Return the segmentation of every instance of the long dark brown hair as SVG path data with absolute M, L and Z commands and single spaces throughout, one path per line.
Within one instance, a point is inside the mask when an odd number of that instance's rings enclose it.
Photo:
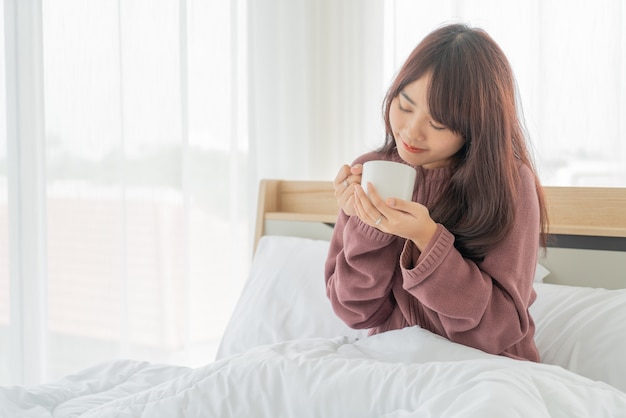
M 429 209 L 432 218 L 443 225 L 455 235 L 455 245 L 465 257 L 478 261 L 482 260 L 486 252 L 501 241 L 510 231 L 514 222 L 516 190 L 519 162 L 528 166 L 534 174 L 540 212 L 540 242 L 545 248 L 547 237 L 547 214 L 543 192 L 527 148 L 516 85 L 511 67 L 503 51 L 484 30 L 461 24 L 454 24 L 441 27 L 430 33 L 412 52 L 400 70 L 387 93 L 383 104 L 386 138 L 381 151 L 390 152 L 396 147 L 389 117 L 391 102 L 406 86 L 428 73 L 432 74 L 428 95 L 429 112 L 433 118 L 464 138 L 465 144 L 453 159 L 453 174 L 449 184 L 436 204 Z

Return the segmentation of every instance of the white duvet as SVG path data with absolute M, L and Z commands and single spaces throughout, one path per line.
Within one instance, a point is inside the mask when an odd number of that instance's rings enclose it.
M 32 387 L 0 387 L 0 411 L 3 417 L 236 417 L 514 417 L 626 417 L 626 394 L 604 383 L 593 381 L 556 366 L 514 360 L 488 354 L 456 344 L 416 327 L 412 327 L 357 340 L 346 337 L 301 339 L 257 347 L 196 369 L 131 361 L 120 361 L 99 365 L 49 384 Z

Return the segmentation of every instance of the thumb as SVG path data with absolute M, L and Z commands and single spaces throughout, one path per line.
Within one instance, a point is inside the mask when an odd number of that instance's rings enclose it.
M 415 202 L 409 200 L 405 200 L 397 198 L 386 198 L 385 202 L 387 206 L 396 210 L 408 213 L 410 213 L 414 210 L 414 206 Z
M 387 198 L 385 202 L 390 207 L 397 209 L 402 210 L 403 207 L 406 207 L 407 202 L 401 199 L 393 198 Z
M 352 166 L 351 166 L 350 170 L 352 174 L 359 175 L 357 174 L 362 174 L 363 165 L 361 164 L 356 164 Z

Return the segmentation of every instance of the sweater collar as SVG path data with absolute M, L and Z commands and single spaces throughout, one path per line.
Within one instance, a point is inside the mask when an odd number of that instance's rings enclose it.
M 450 167 L 444 167 L 431 169 L 427 169 L 421 166 L 413 166 L 416 170 L 419 177 L 422 177 L 425 181 L 430 182 L 445 181 L 451 178 L 453 169 Z M 395 147 L 391 155 L 391 160 L 397 162 L 410 165 L 400 157 Z

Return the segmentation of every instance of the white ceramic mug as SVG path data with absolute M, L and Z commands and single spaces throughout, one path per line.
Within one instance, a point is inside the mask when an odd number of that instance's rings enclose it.
M 409 165 L 397 162 L 382 160 L 374 160 L 363 163 L 362 179 L 361 184 L 367 194 L 367 190 L 368 181 L 372 183 L 383 200 L 392 197 L 410 201 L 412 198 L 416 175 L 416 170 Z

